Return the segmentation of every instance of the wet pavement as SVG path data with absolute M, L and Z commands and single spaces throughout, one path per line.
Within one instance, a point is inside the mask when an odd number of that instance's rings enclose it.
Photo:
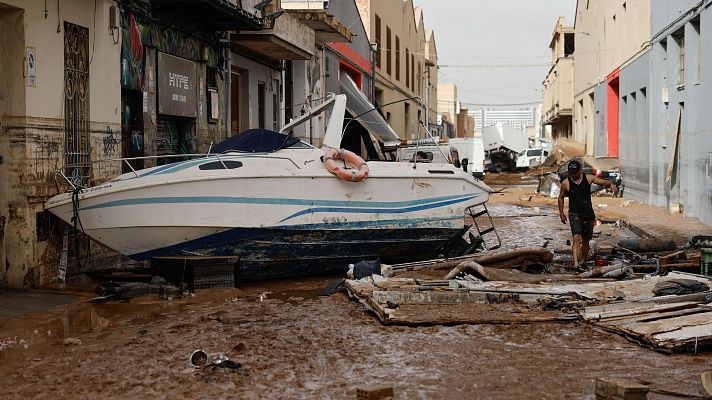
M 93 399 L 98 397 L 147 399 L 164 398 L 285 398 L 354 399 L 357 386 L 376 384 L 393 384 L 397 399 L 481 398 L 486 399 L 541 398 L 594 398 L 595 377 L 620 377 L 637 378 L 654 383 L 654 388 L 700 396 L 704 394 L 698 374 L 712 368 L 712 355 L 668 355 L 655 352 L 582 323 L 433 326 L 409 327 L 383 326 L 368 310 L 341 291 L 330 297 L 318 297 L 318 292 L 337 276 L 251 284 L 238 289 L 200 290 L 196 296 L 164 302 L 152 294 L 126 302 L 88 303 L 88 295 L 43 311 L 0 321 L 0 398 L 60 398 Z M 493 199 L 489 207 L 506 248 L 541 245 L 548 239 L 551 246 L 563 245 L 570 235 L 567 225 L 560 224 L 554 205 L 513 205 Z M 236 370 L 216 369 L 195 370 L 187 364 L 190 354 L 199 348 L 210 354 L 227 351 L 242 366 Z M 671 398 L 653 392 L 648 398 Z M 244 350 L 231 350 L 242 342 Z

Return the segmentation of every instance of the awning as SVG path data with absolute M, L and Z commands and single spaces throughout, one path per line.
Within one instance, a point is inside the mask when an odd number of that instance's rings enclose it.
M 346 108 L 353 116 L 358 118 L 355 122 L 360 123 L 367 131 L 383 143 L 400 140 L 396 133 L 382 116 L 369 101 L 353 80 L 347 73 L 341 72 L 341 92 L 346 95 L 347 99 Z
M 241 8 L 225 0 L 152 0 L 154 8 L 163 12 L 180 16 L 183 19 L 194 24 L 202 29 L 213 31 L 250 30 L 260 30 L 262 27 L 260 19 L 248 13 Z

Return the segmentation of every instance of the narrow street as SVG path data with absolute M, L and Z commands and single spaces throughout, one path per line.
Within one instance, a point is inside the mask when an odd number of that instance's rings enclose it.
M 340 291 L 329 297 L 319 297 L 318 292 L 339 276 L 246 284 L 237 289 L 198 290 L 196 296 L 170 301 L 148 295 L 125 302 L 89 303 L 89 292 L 69 292 L 71 304 L 48 304 L 48 311 L 4 318 L 0 322 L 0 376 L 12 384 L 0 389 L 2 398 L 197 398 L 335 398 L 355 398 L 355 387 L 380 383 L 392 385 L 398 399 L 478 398 L 497 399 L 526 398 L 594 398 L 594 380 L 601 376 L 629 377 L 650 382 L 653 389 L 704 396 L 698 375 L 712 366 L 711 354 L 681 355 L 658 353 L 582 322 L 556 323 L 437 326 L 385 326 L 361 305 Z M 505 182 L 522 176 L 497 177 L 505 189 L 489 203 L 506 247 L 539 246 L 550 237 L 552 247 L 565 243 L 569 228 L 558 221 L 556 210 L 549 200 L 534 196 L 530 185 L 513 186 Z M 224 352 L 242 366 L 234 371 L 219 369 L 195 369 L 188 365 L 191 352 L 202 348 L 209 354 Z M 628 220 L 646 227 L 653 223 L 656 209 L 640 206 L 650 218 Z M 677 225 L 695 229 L 695 223 L 677 216 Z M 0 294 L 0 304 L 8 304 L 13 292 Z M 648 399 L 676 398 L 652 392 Z M 611 197 L 599 197 L 597 202 L 614 205 Z
M 647 0 L 459 0 L 0 0 L 0 399 L 118 399 L 587 399 L 591 400 L 712 399 L 712 112 L 712 0 L 677 1 Z

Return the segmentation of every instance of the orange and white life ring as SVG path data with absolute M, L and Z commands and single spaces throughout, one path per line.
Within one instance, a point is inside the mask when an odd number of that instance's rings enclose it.
M 326 148 L 323 162 L 326 169 L 331 173 L 343 180 L 353 182 L 358 182 L 362 181 L 368 176 L 369 170 L 367 163 L 359 156 L 350 151 L 342 149 Z M 339 159 L 342 159 L 358 168 L 357 170 L 353 169 L 347 169 L 340 165 L 335 161 Z

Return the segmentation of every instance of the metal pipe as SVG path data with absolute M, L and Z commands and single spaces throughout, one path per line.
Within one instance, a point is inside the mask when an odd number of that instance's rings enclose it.
M 224 50 L 226 54 L 225 55 L 226 70 L 225 85 L 225 138 L 229 138 L 231 135 L 231 97 L 232 93 L 231 89 L 232 81 L 231 83 L 232 63 L 232 52 L 230 46 L 225 46 Z M 229 43 L 230 38 L 230 34 L 228 31 L 226 34 L 228 42 Z

